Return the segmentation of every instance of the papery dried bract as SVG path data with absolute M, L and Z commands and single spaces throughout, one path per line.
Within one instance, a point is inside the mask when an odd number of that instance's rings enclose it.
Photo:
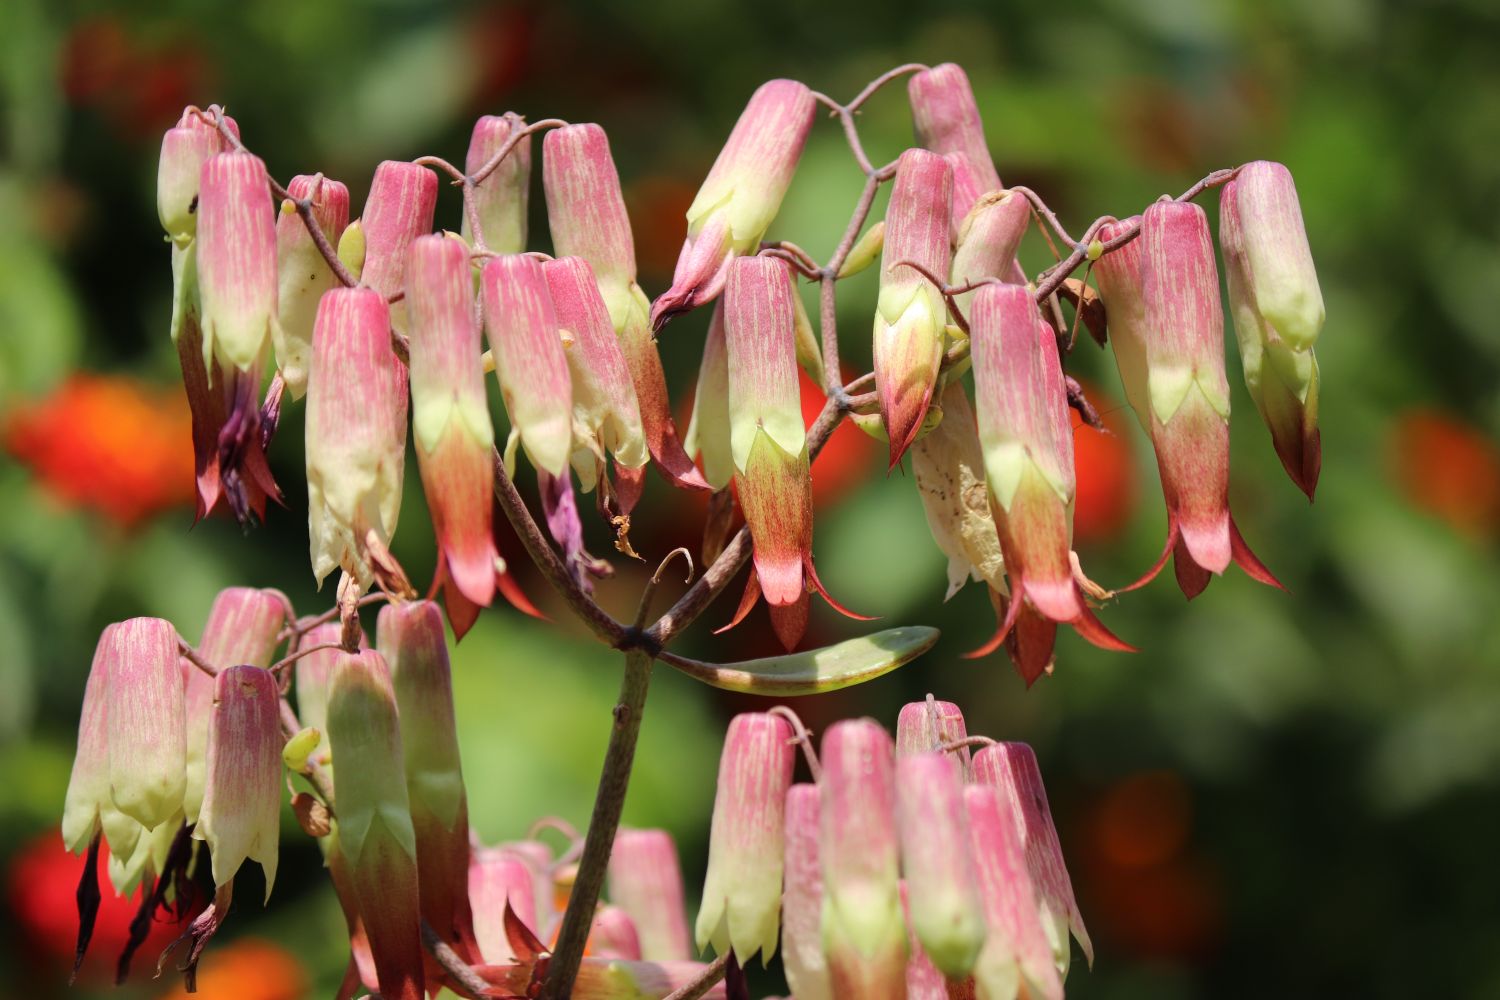
M 185 784 L 186 723 L 176 632 L 170 622 L 155 618 L 135 618 L 119 624 L 112 633 L 111 650 L 106 654 L 108 705 L 106 721 L 111 796 L 115 807 L 150 831 L 174 818 L 182 809 Z
M 903 872 L 906 880 L 911 927 L 931 962 L 948 977 L 959 978 L 969 974 L 985 940 L 985 917 L 977 889 L 963 799 L 960 761 L 938 750 L 900 755 L 896 761 L 897 814 Z
M 486 247 L 496 253 L 521 253 L 526 249 L 531 163 L 531 138 L 528 134 L 516 142 L 494 170 L 474 187 L 474 204 Z M 487 115 L 478 119 L 473 128 L 465 162 L 465 170 L 472 176 L 500 151 L 525 124 L 524 119 L 513 112 L 500 116 Z M 462 225 L 462 236 L 467 241 L 473 242 L 471 221 L 466 212 Z
M 264 874 L 268 899 L 277 869 L 280 824 L 282 739 L 277 681 L 268 670 L 258 666 L 238 665 L 222 669 L 216 678 L 212 718 L 208 731 L 205 783 L 201 811 L 192 834 L 209 845 L 214 883 L 221 886 L 232 879 L 246 858 L 259 862 Z
M 468 890 L 470 859 L 468 811 L 458 745 L 450 663 L 440 610 L 430 600 L 386 605 L 378 615 L 377 647 L 388 665 L 401 719 L 401 739 L 416 852 L 423 917 L 444 941 L 467 951 L 473 948 L 474 932 Z
M 672 287 L 654 302 L 651 312 L 652 324 L 657 330 L 674 315 L 688 311 L 716 298 L 724 287 L 729 263 L 737 256 L 754 252 L 779 208 L 794 173 L 814 118 L 816 103 L 808 87 L 792 80 L 772 80 L 759 87 L 748 103 L 687 212 L 688 234 L 675 271 Z
M 305 394 L 316 312 L 322 294 L 338 285 L 338 280 L 316 244 L 303 218 L 289 201 L 283 202 L 276 224 L 278 275 L 278 324 L 272 331 L 277 365 L 288 392 L 295 401 Z M 348 187 L 318 174 L 293 176 L 286 189 L 292 199 L 311 201 L 313 215 L 329 244 L 335 247 L 348 223 L 350 207 Z
M 1015 823 L 1004 813 L 995 789 L 982 785 L 968 785 L 963 791 L 979 891 L 984 903 L 988 932 L 973 972 L 978 1000 L 1015 1000 L 1022 996 L 1044 1000 L 1062 1000 L 1063 985 L 1042 927 Z
M 384 543 L 394 534 L 399 514 L 405 451 L 405 387 L 390 346 L 390 316 L 383 296 L 370 287 L 332 289 L 321 300 L 315 328 L 306 417 L 306 461 L 312 565 L 319 584 L 332 571 L 342 567 L 366 585 L 374 578 L 365 539 L 371 530 Z
M 257 157 L 245 152 L 224 152 L 206 159 L 201 170 L 197 211 L 198 224 L 195 242 L 198 286 L 201 302 L 204 364 L 216 360 L 226 367 L 248 372 L 263 361 L 270 344 L 278 310 L 277 246 L 274 209 L 265 164 Z
M 494 596 L 498 553 L 492 535 L 493 434 L 480 361 L 481 334 L 474 312 L 473 280 L 468 251 L 463 242 L 430 234 L 419 238 L 411 246 L 407 271 L 410 371 L 415 451 L 441 554 L 443 583 L 458 590 L 464 602 L 456 602 L 450 589 L 448 607 L 458 635 L 463 635 L 464 615 L 455 615 L 456 605 L 488 606 Z
M 337 776 L 337 849 L 360 920 L 366 930 L 382 997 L 415 1000 L 422 996 L 424 981 L 416 843 L 405 776 L 403 747 L 394 692 L 385 659 L 377 652 L 340 653 L 331 678 L 328 707 L 328 736 Z
M 951 209 L 952 171 L 942 157 L 922 149 L 909 149 L 901 156 L 887 214 L 879 297 L 874 321 L 873 352 L 875 377 L 882 418 L 890 444 L 890 466 L 895 466 L 920 430 L 935 389 L 945 347 L 946 305 L 940 290 L 908 261 L 941 278 L 949 274 L 949 216 Z
M 995 789 L 1001 812 L 1014 819 L 1043 928 L 1060 974 L 1066 976 L 1070 962 L 1069 931 L 1077 939 L 1090 966 L 1093 961 L 1093 947 L 1076 901 L 1034 751 L 1024 743 L 998 743 L 981 749 L 973 758 L 974 782 Z
M 835 997 L 900 997 L 903 993 L 907 938 L 898 891 L 899 849 L 895 818 L 894 746 L 888 733 L 871 719 L 839 721 L 825 731 L 821 746 L 822 790 L 819 853 L 822 860 L 823 886 L 822 936 Z
M 944 417 L 929 433 L 917 439 L 911 449 L 913 474 L 930 531 L 940 550 L 948 557 L 946 601 L 971 578 L 997 590 L 1005 590 L 1004 563 L 989 502 L 984 470 L 983 451 L 978 435 L 975 415 L 962 382 L 955 380 L 946 387 L 940 400 Z
M 544 140 L 543 178 L 554 250 L 560 256 L 581 256 L 593 269 L 632 378 L 648 448 L 661 473 L 676 486 L 693 489 L 707 488 L 677 439 L 663 370 L 649 323 L 650 304 L 636 282 L 636 263 L 631 226 L 607 137 L 599 125 L 586 123 L 550 130 Z
M 731 719 L 721 757 L 710 839 L 709 860 L 695 937 L 700 948 L 709 943 L 720 956 L 731 950 L 743 965 L 759 951 L 766 962 L 776 951 L 782 888 L 785 798 L 791 783 L 794 760 L 791 725 L 783 718 L 764 713 L 745 713 Z
M 1319 369 L 1312 345 L 1323 322 L 1322 300 L 1291 175 L 1282 164 L 1259 161 L 1246 165 L 1221 191 L 1220 240 L 1225 260 L 1231 308 L 1247 387 L 1272 436 L 1274 446 L 1289 476 L 1312 499 L 1321 468 L 1321 444 L 1318 426 Z M 1295 336 L 1282 334 L 1283 324 L 1296 332 Z
M 286 598 L 277 591 L 232 586 L 220 592 L 212 605 L 196 650 L 202 659 L 221 670 L 237 664 L 268 668 L 280 640 L 279 633 L 285 620 L 287 606 Z M 185 659 L 181 663 L 183 679 L 186 728 L 186 764 L 183 808 L 188 823 L 196 823 L 203 798 L 210 724 L 213 717 L 216 680 Z
M 555 478 L 565 477 L 572 446 L 572 387 L 555 311 L 540 262 L 525 255 L 510 255 L 489 259 L 480 274 L 485 328 L 506 408 L 520 441 L 533 466 Z
M 610 900 L 629 914 L 638 931 L 642 958 L 651 961 L 670 961 L 687 960 L 693 957 L 687 923 L 683 880 L 676 848 L 670 834 L 666 830 L 621 828 L 616 834 L 608 869 L 608 895 Z

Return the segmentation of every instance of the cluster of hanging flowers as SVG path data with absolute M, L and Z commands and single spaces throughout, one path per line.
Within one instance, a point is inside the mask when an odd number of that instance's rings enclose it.
M 707 872 L 696 927 L 697 943 L 745 964 L 758 953 L 767 962 L 779 946 L 788 985 L 797 1000 L 909 997 L 913 1000 L 945 1000 L 950 996 L 1061 998 L 1070 960 L 1070 933 L 1092 963 L 1092 947 L 1074 897 L 1034 753 L 1028 745 L 968 736 L 959 707 L 930 698 L 901 709 L 895 737 L 871 718 L 839 721 L 825 731 L 818 754 L 794 713 L 784 708 L 736 716 L 730 723 L 720 765 Z M 812 783 L 793 783 L 797 743 L 806 752 Z
M 1094 613 L 1112 593 L 1085 577 L 1071 543 L 1076 480 L 1069 407 L 1087 408 L 1065 376 L 1060 306 L 1022 273 L 1017 256 L 1036 196 L 1001 185 L 964 71 L 949 64 L 914 73 L 908 88 L 918 144 L 870 180 L 894 180 L 887 217 L 860 234 L 858 215 L 832 265 L 819 269 L 787 244 L 765 243 L 824 97 L 791 80 L 770 81 L 754 93 L 690 208 L 672 286 L 652 303 L 638 285 L 631 227 L 606 135 L 598 125 L 546 123 L 541 172 L 554 256 L 526 249 L 533 129 L 513 113 L 477 121 L 463 171 L 433 159 L 379 164 L 358 219 L 344 184 L 315 173 L 278 186 L 222 111 L 188 108 L 163 140 L 157 199 L 175 278 L 171 326 L 191 410 L 198 517 L 223 508 L 248 523 L 285 499 L 266 462 L 284 405 L 303 402 L 310 561 L 317 582 L 340 570 L 338 618 L 298 619 L 281 593 L 237 587 L 220 594 L 196 648 L 163 619 L 133 619 L 104 629 L 89 677 L 62 831 L 92 887 L 102 858 L 117 892 L 141 891 L 142 928 L 157 909 L 188 907 L 193 877 L 209 872 L 214 894 L 182 940 L 187 972 L 226 914 L 245 859 L 274 881 L 282 794 L 321 849 L 348 923 L 352 954 L 341 994 L 413 1000 L 444 985 L 464 995 L 533 996 L 545 981 L 573 852 L 556 859 L 537 841 L 483 848 L 469 828 L 442 612 L 459 639 L 498 594 L 531 613 L 496 544 L 492 510 L 524 453 L 555 550 L 553 580 L 583 601 L 610 565 L 587 552 L 575 484 L 593 494 L 622 554 L 649 463 L 674 487 L 714 493 L 714 511 L 741 510 L 753 551 L 734 626 L 764 597 L 774 632 L 789 651 L 801 643 L 814 591 L 843 613 L 821 583 L 813 556 L 812 441 L 800 408 L 798 366 L 830 390 L 830 408 L 888 443 L 892 469 L 909 454 L 932 534 L 949 561 L 949 596 L 971 578 L 989 589 L 1000 626 L 979 655 L 1004 647 L 1028 685 L 1050 669 L 1060 623 L 1103 648 L 1130 650 Z M 957 707 L 928 700 L 903 710 L 895 741 L 871 720 L 840 722 L 824 733 L 820 763 L 792 714 L 780 709 L 734 719 L 725 745 L 696 944 L 742 961 L 780 949 L 796 997 L 1060 996 L 1073 934 L 1091 957 L 1030 748 L 968 739 Z M 1229 509 L 1229 402 L 1215 243 L 1202 208 L 1165 198 L 1134 219 L 1099 221 L 1069 259 L 1092 262 L 1106 321 L 1091 328 L 1112 347 L 1129 401 L 1156 452 L 1167 512 L 1166 547 L 1139 587 L 1172 560 L 1189 598 L 1234 562 L 1260 582 L 1278 584 L 1245 543 Z M 1319 471 L 1317 340 L 1324 309 L 1290 172 L 1260 161 L 1221 174 L 1220 241 L 1248 388 L 1290 477 L 1311 498 Z M 663 996 L 705 971 L 693 957 L 675 848 L 662 831 L 622 831 L 577 987 L 579 996 Z M 874 391 L 862 407 L 825 365 L 795 280 L 833 282 L 879 261 L 872 339 Z M 676 658 L 675 665 L 739 690 L 823 690 L 871 677 L 926 649 L 935 637 L 905 636 L 901 655 L 872 643 L 726 667 Z M 408 434 L 440 551 L 431 600 L 420 600 L 389 550 L 400 516 Z M 654 337 L 674 316 L 712 306 L 691 423 L 679 438 Z M 434 232 L 439 178 L 429 162 L 453 172 L 466 193 L 459 232 Z M 371 649 L 358 628 L 359 595 L 375 587 L 387 598 Z M 485 390 L 492 369 L 509 419 L 509 438 L 498 442 Z M 796 741 L 805 742 L 814 783 L 792 784 Z M 82 956 L 98 898 L 80 890 Z

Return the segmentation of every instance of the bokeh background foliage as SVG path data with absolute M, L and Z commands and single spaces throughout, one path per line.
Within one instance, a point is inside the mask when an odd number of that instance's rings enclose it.
M 1322 360 L 1325 472 L 1311 509 L 1283 476 L 1242 386 L 1235 386 L 1233 503 L 1247 538 L 1292 590 L 1272 593 L 1231 572 L 1188 609 L 1166 579 L 1104 613 L 1143 654 L 1109 657 L 1063 636 L 1057 673 L 1028 694 L 1004 662 L 961 659 L 992 627 L 986 600 L 974 587 L 942 605 L 943 574 L 909 477 L 881 475 L 880 449 L 846 430 L 814 471 L 821 503 L 814 550 L 839 599 L 889 622 L 938 624 L 945 639 L 919 663 L 861 688 L 801 705 L 813 726 L 861 712 L 892 722 L 897 705 L 929 690 L 963 704 L 972 730 L 1036 744 L 1100 962 L 1068 983 L 1077 998 L 1500 995 L 1495 849 L 1500 840 L 1500 456 L 1500 332 L 1492 297 L 1499 281 L 1500 11 L 1490 2 L 1091 0 L 1081 3 L 770 5 L 709 0 L 672 6 L 301 1 L 0 4 L 0 128 L 0 851 L 7 879 L 0 921 L 0 979 L 8 996 L 60 997 L 75 868 L 59 855 L 55 834 L 85 671 L 100 626 L 134 614 L 166 615 L 195 638 L 216 588 L 233 583 L 284 587 L 303 610 L 320 607 L 307 567 L 299 414 L 292 410 L 270 455 L 289 502 L 248 537 L 219 520 L 190 528 L 190 450 L 166 327 L 170 281 L 152 200 L 158 139 L 184 103 L 225 102 L 277 177 L 319 170 L 348 183 L 359 205 L 377 159 L 436 152 L 458 160 L 475 116 L 507 110 L 603 123 L 621 167 L 648 293 L 664 289 L 693 192 L 747 95 L 761 79 L 787 74 L 839 96 L 900 61 L 960 61 L 973 78 L 1002 177 L 1037 188 L 1074 227 L 1105 211 L 1124 216 L 1214 168 L 1261 156 L 1286 162 L 1296 175 L 1329 310 Z M 618 666 L 585 640 L 501 609 L 486 615 L 456 653 L 458 704 L 474 823 L 487 840 L 518 837 L 543 813 L 585 822 Z M 243 1000 L 328 994 L 344 958 L 340 919 L 310 843 L 291 835 L 270 909 L 242 902 L 203 966 L 205 995 Z M 1116 435 L 1080 431 L 1080 547 L 1092 576 L 1114 585 L 1132 578 L 1157 554 L 1164 519 L 1149 450 L 1121 403 L 1112 363 L 1085 341 L 1074 359 Z M 625 821 L 670 826 L 680 837 L 690 886 L 700 877 L 722 721 L 749 704 L 659 671 Z M 860 181 L 833 126 L 818 127 L 774 232 L 826 255 L 842 228 Z M 649 557 L 697 540 L 703 505 L 652 481 L 633 538 Z M 861 121 L 872 156 L 894 157 L 911 139 L 899 86 L 872 102 Z M 663 332 L 662 350 L 684 419 L 705 318 L 688 317 Z M 874 272 L 843 289 L 840 316 L 848 365 L 867 364 Z M 413 466 L 396 554 L 425 582 L 434 556 Z M 729 660 L 767 651 L 765 620 L 754 617 L 731 638 L 713 641 L 706 622 L 684 640 L 684 652 Z M 624 564 L 601 598 L 623 614 L 641 585 L 641 570 Z M 837 639 L 853 627 L 818 609 L 808 641 Z M 438 225 L 458 226 L 458 197 L 444 193 Z M 1024 250 L 1033 271 L 1049 258 L 1036 234 Z M 536 190 L 532 246 L 548 247 Z M 168 986 L 146 983 L 119 995 L 159 997 Z M 543 583 L 522 571 L 523 585 L 545 604 Z

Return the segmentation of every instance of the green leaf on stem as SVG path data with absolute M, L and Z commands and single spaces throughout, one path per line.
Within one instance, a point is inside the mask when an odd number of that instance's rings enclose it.
M 661 661 L 710 686 L 737 692 L 782 697 L 790 697 L 829 692 L 856 685 L 883 675 L 909 662 L 930 649 L 941 634 L 933 627 L 904 625 L 818 649 L 727 664 L 708 663 L 665 652 L 660 655 Z

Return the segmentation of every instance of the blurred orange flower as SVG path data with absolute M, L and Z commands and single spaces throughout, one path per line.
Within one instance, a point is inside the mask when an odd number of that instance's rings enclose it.
M 1494 537 L 1500 527 L 1500 448 L 1477 429 L 1452 417 L 1432 410 L 1414 409 L 1400 416 L 1392 429 L 1387 448 L 1391 472 L 1400 490 L 1412 504 L 1441 518 L 1461 534 L 1481 538 Z
M 194 475 L 190 416 L 183 393 L 126 376 L 79 373 L 75 373 L 49 397 L 18 406 L 0 420 L 0 445 L 31 470 L 36 479 L 64 503 L 97 510 L 124 527 L 130 527 L 164 508 L 188 503 L 193 499 Z
M 160 1000 L 264 1000 L 297 1000 L 310 995 L 310 983 L 305 969 L 292 954 L 278 945 L 260 939 L 242 938 L 222 947 L 211 947 L 205 952 L 198 970 L 196 994 L 188 994 L 180 985 L 162 995 Z

